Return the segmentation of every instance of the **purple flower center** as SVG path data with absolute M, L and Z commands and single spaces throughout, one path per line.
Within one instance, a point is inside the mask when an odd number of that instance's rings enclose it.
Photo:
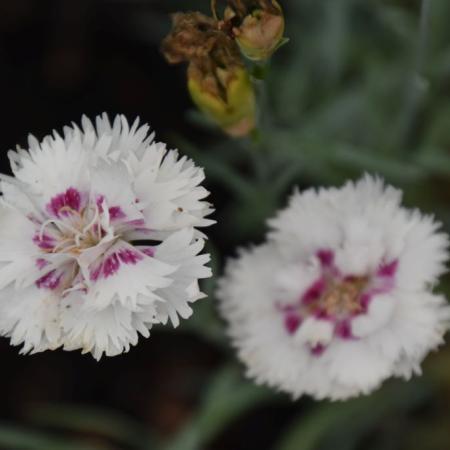
M 131 231 L 146 230 L 144 220 L 140 218 L 129 217 L 119 205 L 110 205 L 107 198 L 102 195 L 93 196 L 72 187 L 53 197 L 45 207 L 48 220 L 40 220 L 33 216 L 29 219 L 36 227 L 36 231 L 33 237 L 33 241 L 43 255 L 36 259 L 36 266 L 44 274 L 34 283 L 40 288 L 65 290 L 75 283 L 81 286 L 93 281 L 97 281 L 100 277 L 106 279 L 116 274 L 122 265 L 135 265 L 144 258 L 153 256 L 154 251 L 153 247 L 147 247 L 142 251 L 124 243 L 118 246 L 116 251 L 109 251 L 113 245 L 120 241 L 124 234 Z M 84 280 L 76 258 L 86 250 L 102 243 L 102 252 L 89 267 L 88 281 Z M 74 258 L 73 262 L 67 263 L 64 270 L 50 270 L 46 268 L 51 262 L 44 256 L 61 252 Z
M 316 256 L 320 264 L 320 275 L 305 291 L 300 294 L 298 302 L 294 304 L 290 304 L 279 307 L 284 317 L 284 326 L 288 334 L 293 335 L 299 332 L 305 320 L 310 317 L 320 321 L 325 321 L 332 326 L 334 338 L 346 340 L 355 339 L 352 330 L 352 319 L 367 313 L 371 301 L 376 295 L 388 292 L 393 288 L 398 265 L 398 260 L 387 262 L 382 262 L 374 274 L 363 276 L 350 274 L 344 275 L 335 264 L 335 256 L 333 251 L 325 249 L 317 251 Z M 310 347 L 311 355 L 320 356 L 326 349 L 326 345 L 314 343 Z

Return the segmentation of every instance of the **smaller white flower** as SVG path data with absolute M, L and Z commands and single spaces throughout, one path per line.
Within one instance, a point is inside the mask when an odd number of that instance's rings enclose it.
M 229 325 L 229 333 L 250 377 L 290 394 L 295 398 L 307 393 L 317 398 L 343 399 L 372 391 L 390 376 L 408 378 L 419 372 L 421 364 L 428 352 L 443 343 L 443 337 L 450 325 L 450 307 L 443 297 L 431 292 L 447 260 L 448 236 L 437 229 L 441 226 L 430 217 L 401 207 L 401 192 L 383 184 L 381 180 L 367 176 L 356 183 L 349 182 L 340 189 L 307 190 L 293 195 L 288 206 L 270 221 L 271 229 L 267 243 L 253 249 L 242 251 L 239 257 L 228 262 L 225 276 L 220 281 L 219 295 L 221 310 Z
M 84 117 L 82 131 L 75 125 L 65 128 L 64 135 L 47 136 L 41 143 L 31 136 L 28 150 L 11 151 L 9 155 L 14 177 L 1 177 L 0 220 L 0 333 L 10 338 L 13 345 L 23 344 L 22 353 L 35 352 L 62 347 L 67 350 L 81 349 L 99 359 L 102 355 L 113 356 L 128 350 L 137 343 L 139 334 L 148 337 L 152 324 L 171 322 L 176 327 L 180 317 L 187 318 L 192 314 L 191 303 L 202 297 L 197 280 L 211 276 L 210 270 L 205 266 L 210 256 L 200 254 L 205 244 L 197 228 L 212 224 L 206 217 L 213 209 L 204 199 L 209 194 L 201 185 L 205 175 L 193 162 L 153 140 L 153 135 L 148 136 L 148 126 L 139 127 L 138 120 L 130 127 L 124 116 L 118 116 L 112 125 L 105 114 L 96 119 L 96 127 Z

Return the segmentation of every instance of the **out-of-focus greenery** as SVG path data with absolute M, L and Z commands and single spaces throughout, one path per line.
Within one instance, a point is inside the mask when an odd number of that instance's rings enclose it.
M 263 235 L 266 218 L 283 205 L 294 184 L 304 187 L 339 183 L 367 172 L 376 173 L 405 190 L 405 202 L 436 215 L 450 232 L 450 2 L 446 0 L 283 0 L 289 43 L 276 53 L 266 71 L 266 80 L 257 84 L 260 110 L 260 126 L 257 139 L 231 140 L 212 127 L 198 112 L 192 111 L 187 118 L 201 137 L 197 140 L 174 133 L 169 140 L 204 166 L 217 211 L 215 217 L 218 222 L 209 245 L 216 278 L 221 273 L 224 257 L 233 254 L 238 245 L 259 241 Z M 443 450 L 450 447 L 450 351 L 448 347 L 429 357 L 424 366 L 424 375 L 409 382 L 390 381 L 373 395 L 341 403 L 317 402 L 302 398 L 292 406 L 288 397 L 254 385 L 245 380 L 225 337 L 223 324 L 217 316 L 214 297 L 215 280 L 208 280 L 204 286 L 210 298 L 196 305 L 194 316 L 181 327 L 183 332 L 194 333 L 224 354 L 223 368 L 205 382 L 204 393 L 192 414 L 174 435 L 162 437 L 139 422 L 118 414 L 89 408 L 58 405 L 38 405 L 28 413 L 28 428 L 0 424 L 0 448 L 40 450 L 136 449 L 143 450 L 203 450 L 214 448 L 212 442 L 244 418 L 261 408 L 268 408 L 276 414 L 277 408 L 287 408 L 289 413 L 275 440 L 262 450 Z M 137 35 L 144 40 L 160 40 L 169 27 L 169 18 L 150 14 L 137 18 Z M 207 9 L 206 1 L 177 0 L 164 5 L 173 10 Z M 252 435 L 239 430 L 248 450 L 253 450 Z M 450 294 L 448 280 L 439 288 Z

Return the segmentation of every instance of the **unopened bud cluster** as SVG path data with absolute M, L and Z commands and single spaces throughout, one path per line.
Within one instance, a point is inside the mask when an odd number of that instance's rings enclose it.
M 229 0 L 223 15 L 223 19 L 218 18 L 214 1 L 213 6 L 214 17 L 210 17 L 198 12 L 177 13 L 172 16 L 173 24 L 171 32 L 163 41 L 162 50 L 168 62 L 174 64 L 188 62 L 187 77 L 188 89 L 192 99 L 199 109 L 227 133 L 235 138 L 251 134 L 255 127 L 256 105 L 255 94 L 249 73 L 244 62 L 243 56 L 253 61 L 267 60 L 280 44 L 283 38 L 284 28 L 284 20 L 280 6 L 276 1 L 260 0 L 256 1 L 246 0 Z

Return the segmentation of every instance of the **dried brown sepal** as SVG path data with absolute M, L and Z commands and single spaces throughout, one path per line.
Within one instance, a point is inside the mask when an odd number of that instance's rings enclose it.
M 176 13 L 172 15 L 172 29 L 168 36 L 162 41 L 162 52 L 169 63 L 174 64 L 206 58 L 217 43 L 218 36 L 220 32 L 218 28 L 217 22 L 213 19 L 199 12 L 190 12 L 188 13 Z

